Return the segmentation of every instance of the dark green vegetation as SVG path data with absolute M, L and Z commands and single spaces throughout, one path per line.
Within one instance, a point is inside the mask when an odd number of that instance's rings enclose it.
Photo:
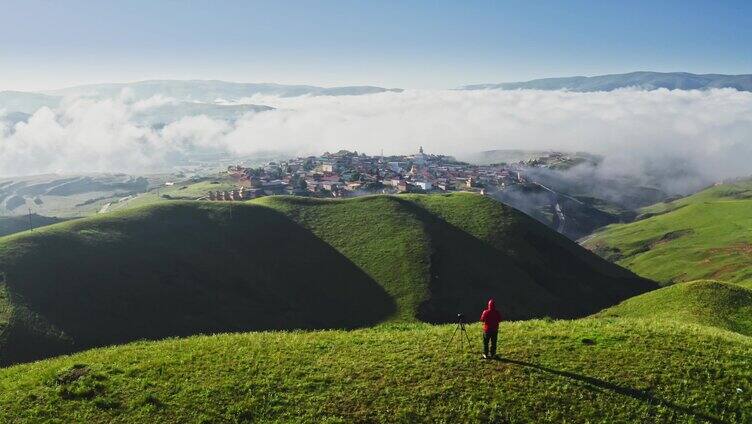
M 601 259 L 521 213 L 488 198 L 468 193 L 443 196 L 378 196 L 339 201 L 286 197 L 268 197 L 246 204 L 171 201 L 60 224 L 0 239 L 0 308 L 6 319 L 0 319 L 0 362 L 7 364 L 126 341 L 203 333 L 273 329 L 353 328 L 385 321 L 449 322 L 459 312 L 475 315 L 488 297 L 494 296 L 508 319 L 585 316 L 656 286 Z
M 752 337 L 752 290 L 730 283 L 706 280 L 679 283 L 631 298 L 598 314 L 599 317 L 619 317 L 648 318 L 664 320 L 672 320 L 687 323 L 693 323 L 720 328 L 746 335 Z
M 460 353 L 458 344 L 444 351 L 454 327 L 422 324 L 384 325 L 356 331 L 278 332 L 193 337 L 99 349 L 70 356 L 0 369 L 0 422 L 59 422 L 116 423 L 351 422 L 508 422 L 512 423 L 613 422 L 749 423 L 752 419 L 752 338 L 715 328 L 660 320 L 602 318 L 549 322 L 541 320 L 502 324 L 500 335 L 500 361 L 479 360 L 479 326 L 473 325 L 469 330 L 475 345 L 472 353 Z
M 752 182 L 743 181 L 713 187 L 691 196 L 666 203 L 660 203 L 642 210 L 642 218 L 632 223 L 610 225 L 584 241 L 583 245 L 603 257 L 630 269 L 640 275 L 666 284 L 675 282 L 702 279 L 713 279 L 739 283 L 749 286 L 752 282 L 752 269 L 749 265 L 752 258 L 752 237 L 749 230 L 752 226 Z
M 28 230 L 31 228 L 36 228 L 64 221 L 64 219 L 54 217 L 50 217 L 33 214 L 30 216 L 0 216 L 0 237 L 19 232 Z
M 101 345 L 121 343 L 142 338 L 149 339 L 205 333 L 259 329 L 347 327 L 373 324 L 390 316 L 395 310 L 394 302 L 378 284 L 332 248 L 276 211 L 263 207 L 193 203 L 173 203 L 70 222 L 6 238 L 0 241 L 0 282 L 4 288 L 9 319 L 2 333 L 2 363 L 24 361 Z
M 577 248 L 575 244 L 516 210 L 483 196 L 456 193 L 452 195 L 417 195 L 365 197 L 343 201 L 333 201 L 288 197 L 266 197 L 255 202 L 281 211 L 334 247 L 382 285 L 398 303 L 398 318 L 447 323 L 458 312 L 473 311 L 491 295 L 509 319 L 519 319 L 545 316 L 560 317 L 576 317 L 585 315 L 587 310 L 598 310 L 606 305 L 653 288 L 653 283 L 639 279 L 617 267 L 612 267 Z

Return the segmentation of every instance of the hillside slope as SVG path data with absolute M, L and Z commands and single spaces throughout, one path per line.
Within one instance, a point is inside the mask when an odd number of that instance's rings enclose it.
M 674 282 L 704 279 L 713 279 L 741 283 L 752 284 L 752 268 L 749 263 L 752 252 L 752 213 L 752 182 L 744 181 L 716 186 L 685 198 L 644 208 L 642 218 L 629 224 L 614 224 L 606 227 L 583 242 L 584 246 L 605 258 L 613 261 L 643 276 L 666 284 Z
M 576 321 L 503 323 L 500 332 L 500 361 L 479 360 L 479 325 L 469 326 L 473 352 L 462 352 L 456 338 L 449 350 L 446 346 L 455 327 L 412 324 L 351 331 L 277 332 L 209 336 L 138 343 L 90 351 L 71 356 L 0 369 L 0 422 L 37 422 L 48 421 L 100 423 L 251 422 L 424 422 L 511 423 L 614 422 L 749 423 L 752 419 L 752 338 L 707 327 L 670 322 L 623 319 L 585 319 Z
M 524 185 L 513 186 L 488 194 L 500 201 L 515 207 L 571 239 L 576 240 L 588 235 L 597 229 L 616 222 L 625 222 L 634 217 L 634 213 L 619 206 L 600 199 L 589 197 L 574 197 L 564 193 L 555 192 L 538 184 L 528 184 Z
M 33 214 L 30 216 L 0 216 L 0 237 L 23 231 L 29 230 L 31 224 L 34 229 L 44 226 L 64 221 L 64 219 Z
M 740 333 L 752 337 L 752 291 L 736 284 L 705 280 L 690 282 L 680 283 L 643 294 L 626 300 L 620 304 L 600 312 L 596 317 L 617 317 L 650 318 L 662 320 L 673 320 L 686 323 L 693 323 L 715 327 Z
M 273 196 L 248 203 L 168 202 L 65 223 L 0 239 L 0 281 L 8 318 L 0 337 L 0 363 L 14 363 L 92 347 L 143 339 L 217 332 L 279 329 L 354 328 L 386 321 L 450 322 L 460 311 L 473 318 L 488 297 L 495 296 L 508 319 L 585 316 L 656 286 L 599 258 L 518 211 L 481 196 L 462 194 L 446 196 L 377 196 L 338 201 Z
M 449 322 L 458 312 L 473 313 L 492 295 L 510 320 L 544 316 L 559 317 L 583 317 L 587 310 L 598 310 L 619 300 L 656 287 L 652 282 L 636 279 L 633 274 L 600 260 L 561 235 L 514 209 L 486 197 L 465 193 L 450 195 L 415 195 L 362 197 L 345 201 L 334 201 L 278 196 L 263 198 L 253 201 L 281 211 L 349 258 L 395 297 L 402 318 L 416 317 L 426 322 Z
M 391 316 L 395 309 L 394 302 L 379 285 L 331 247 L 272 209 L 245 205 L 209 204 L 194 202 L 161 205 L 63 223 L 0 239 L 0 286 L 4 286 L 10 318 L 0 338 L 0 364 L 26 361 L 87 348 L 136 340 L 217 332 L 262 329 L 352 327 L 375 324 Z

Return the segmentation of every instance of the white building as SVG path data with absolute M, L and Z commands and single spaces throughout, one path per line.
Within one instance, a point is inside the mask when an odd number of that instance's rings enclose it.
M 431 182 L 425 181 L 418 181 L 413 183 L 415 185 L 425 191 L 428 191 L 432 189 L 432 185 Z

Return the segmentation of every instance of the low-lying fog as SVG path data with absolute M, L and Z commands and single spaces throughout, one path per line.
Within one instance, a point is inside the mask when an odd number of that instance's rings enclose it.
M 752 93 L 726 89 L 702 91 L 661 90 L 645 91 L 626 89 L 609 92 L 584 93 L 528 90 L 512 91 L 410 90 L 353 96 L 311 96 L 291 97 L 259 96 L 220 103 L 266 105 L 276 109 L 235 115 L 230 118 L 176 115 L 157 125 L 147 118 L 152 110 L 164 117 L 165 107 L 183 100 L 159 96 L 137 100 L 126 90 L 116 97 L 102 100 L 67 98 L 56 108 L 43 107 L 27 117 L 0 108 L 0 176 L 27 175 L 45 173 L 121 172 L 136 173 L 165 170 L 196 154 L 217 153 L 248 156 L 258 152 L 278 151 L 291 155 L 315 154 L 342 149 L 377 154 L 383 149 L 385 154 L 409 153 L 422 144 L 428 153 L 452 154 L 461 159 L 479 151 L 497 149 L 518 149 L 584 151 L 599 154 L 605 158 L 597 172 L 601 175 L 655 176 L 664 190 L 679 193 L 725 178 L 752 174 Z

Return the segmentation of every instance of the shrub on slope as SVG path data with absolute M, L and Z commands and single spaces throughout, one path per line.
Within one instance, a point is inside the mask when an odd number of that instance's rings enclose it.
M 595 315 L 601 317 L 623 317 L 650 318 L 694 323 L 716 327 L 752 336 L 752 290 L 734 284 L 708 280 L 682 283 L 660 289 L 628 299 L 618 305 L 607 309 Z

